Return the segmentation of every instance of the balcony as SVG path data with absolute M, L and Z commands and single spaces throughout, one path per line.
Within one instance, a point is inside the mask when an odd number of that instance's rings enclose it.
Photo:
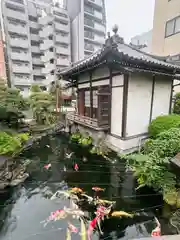
M 27 49 L 29 48 L 28 39 L 27 40 L 23 40 L 20 38 L 14 39 L 12 38 L 11 37 L 9 41 L 11 46 L 14 47 L 18 47 L 22 48 Z
M 40 39 L 39 35 L 35 34 L 30 33 L 32 34 L 30 35 L 31 41 L 39 42 L 40 40 Z
M 54 59 L 55 57 L 55 56 L 54 52 L 46 51 L 44 54 L 44 56 L 41 56 L 41 59 L 43 63 L 49 62 L 51 60 L 49 59 Z
M 55 70 L 55 65 L 50 63 L 45 64 L 45 66 L 46 67 L 42 68 L 42 74 L 47 74 L 51 72 L 53 70 Z
M 39 29 L 40 26 L 39 25 L 37 22 L 29 21 L 29 24 L 30 28 L 35 29 Z
M 40 49 L 39 46 L 31 46 L 31 52 L 36 53 L 40 53 Z
M 43 43 L 40 44 L 40 50 L 43 51 L 44 51 L 54 46 L 54 44 L 53 40 L 47 40 L 49 39 L 45 40 L 44 39 Z
M 86 3 L 92 7 L 100 10 L 103 8 L 102 0 L 85 0 Z
M 59 23 L 55 22 L 55 29 L 58 31 L 62 31 L 68 33 L 70 32 L 70 26 L 68 24 L 66 25 Z
M 56 35 L 55 37 L 55 41 L 61 43 L 71 44 L 70 43 L 70 38 L 71 37 L 67 36 Z
M 53 16 L 45 16 L 38 19 L 39 24 L 43 26 L 48 25 L 48 23 L 54 22 L 53 21 Z
M 23 66 L 18 66 L 13 64 L 12 67 L 12 71 L 15 73 L 19 73 L 30 74 L 31 70 L 29 66 L 21 65 Z
M 65 66 L 63 67 L 69 66 L 70 62 L 68 59 L 58 58 L 56 64 L 59 66 Z
M 95 34 L 90 34 L 85 31 L 85 36 L 84 34 L 85 41 L 86 39 L 89 43 L 90 42 L 101 45 L 105 43 L 105 37 Z
M 84 23 L 84 28 L 91 31 L 99 33 L 104 33 L 105 34 L 106 33 L 105 26 L 102 24 L 94 22 L 96 23 L 91 22 L 93 23 L 86 21 Z
M 103 16 L 102 12 L 101 12 L 94 10 L 90 11 L 86 9 L 84 11 L 84 15 L 88 17 L 90 17 L 98 21 L 102 22 L 103 18 Z
M 16 33 L 22 35 L 28 35 L 28 31 L 27 27 L 24 27 L 20 25 L 16 25 L 10 24 L 8 23 L 7 27 L 9 32 Z
M 54 34 L 53 33 L 54 31 L 52 26 L 47 26 L 43 28 L 44 29 L 39 32 L 40 38 L 43 38 L 41 39 L 46 38 L 49 36 Z
M 84 47 L 86 51 L 94 52 L 94 50 L 95 50 L 93 45 L 89 44 L 86 44 L 86 42 Z
M 25 77 L 23 78 L 17 77 L 19 76 L 14 76 L 13 79 L 14 85 L 23 86 L 30 85 L 28 86 L 32 85 L 33 81 L 32 82 L 31 78 L 26 79 Z
M 65 116 L 67 116 L 67 120 L 71 121 L 69 122 L 74 122 L 80 125 L 84 125 L 82 126 L 87 127 L 95 130 L 98 131 L 108 130 L 109 128 L 109 124 L 103 124 L 99 121 L 97 120 L 99 119 L 94 119 L 84 116 L 80 115 L 76 113 L 69 113 Z
M 42 68 L 36 68 L 38 69 L 33 69 L 33 75 L 38 76 L 42 76 Z
M 27 17 L 25 13 L 18 11 L 13 10 L 8 8 L 6 8 L 6 16 L 8 17 L 12 17 L 19 20 L 26 22 L 27 22 Z
M 40 58 L 34 58 L 33 56 L 32 61 L 32 63 L 36 65 L 42 65 L 43 64 Z
M 57 46 L 56 49 L 56 53 L 59 54 L 70 55 L 70 47 L 66 48 L 59 46 Z
M 30 55 L 26 53 L 23 53 L 11 52 L 11 59 L 13 60 L 26 61 L 30 61 Z

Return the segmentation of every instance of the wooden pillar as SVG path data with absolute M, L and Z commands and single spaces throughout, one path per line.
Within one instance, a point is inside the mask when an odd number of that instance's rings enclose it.
M 123 95 L 123 102 L 122 117 L 122 138 L 125 138 L 126 137 L 126 133 L 127 117 L 127 108 L 128 98 L 128 94 L 129 78 L 129 74 L 127 73 L 125 74 L 124 75 L 124 80 Z
M 153 109 L 154 101 L 154 97 L 155 83 L 155 75 L 153 75 L 152 89 L 151 101 L 150 112 L 149 123 L 151 123 L 152 119 Z
M 108 113 L 109 117 L 108 115 L 109 119 L 109 124 L 110 130 L 109 131 L 111 134 L 111 121 L 112 107 L 112 77 L 113 79 L 112 74 L 112 68 L 113 67 L 109 66 L 109 93 L 110 91 L 109 100 Z
M 173 94 L 174 88 L 173 83 L 174 81 L 172 77 L 171 88 L 170 100 L 169 107 L 169 114 L 173 113 L 172 112 L 172 104 Z
M 84 90 L 80 89 L 82 90 L 78 90 L 78 113 L 79 115 L 83 115 L 84 117 L 84 99 L 85 101 L 84 96 L 85 98 L 84 94 Z
M 93 118 L 93 97 L 92 82 L 92 72 L 89 73 L 90 88 L 90 118 Z

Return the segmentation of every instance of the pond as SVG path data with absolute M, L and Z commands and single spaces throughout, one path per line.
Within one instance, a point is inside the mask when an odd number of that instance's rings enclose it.
M 167 234 L 171 233 L 161 215 L 161 210 L 163 205 L 163 201 L 160 195 L 148 189 L 146 189 L 136 192 L 134 179 L 131 172 L 125 171 L 125 163 L 114 156 L 111 163 L 106 160 L 99 157 L 90 155 L 87 151 L 73 145 L 68 142 L 68 138 L 62 135 L 54 137 L 44 137 L 39 144 L 35 144 L 32 148 L 21 156 L 21 160 L 25 160 L 30 159 L 32 162 L 28 168 L 30 176 L 23 184 L 0 195 L 0 239 L 3 240 L 61 240 L 66 239 L 66 233 L 67 223 L 66 219 L 50 223 L 45 226 L 42 222 L 47 219 L 50 213 L 65 206 L 69 207 L 69 200 L 64 198 L 56 200 L 50 200 L 50 196 L 58 190 L 66 189 L 72 187 L 80 187 L 89 195 L 93 195 L 92 187 L 97 186 L 105 189 L 100 198 L 110 199 L 116 202 L 115 211 L 136 212 L 136 217 L 132 219 L 125 218 L 119 219 L 108 219 L 103 222 L 102 226 L 104 234 L 100 236 L 97 231 L 93 234 L 92 239 L 122 239 L 126 240 L 146 236 L 150 236 L 152 230 L 155 226 L 154 219 L 155 214 L 161 222 L 163 234 Z M 73 233 L 71 238 L 75 240 L 81 239 L 81 235 Z M 80 224 L 79 220 L 72 219 L 72 224 L 79 228 Z M 51 169 L 47 170 L 43 167 L 46 163 L 51 163 Z M 74 163 L 78 163 L 79 168 L 78 172 L 73 169 Z M 67 154 L 73 151 L 74 153 L 70 159 Z M 89 216 L 92 218 L 92 213 L 88 212 Z

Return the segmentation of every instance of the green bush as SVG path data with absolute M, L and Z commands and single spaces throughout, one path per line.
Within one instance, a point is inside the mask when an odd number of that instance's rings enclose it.
M 165 131 L 159 134 L 156 139 L 149 139 L 145 142 L 143 150 L 144 152 L 144 154 L 155 154 L 159 156 L 157 157 L 163 158 L 167 157 L 170 158 L 175 156 L 180 150 L 180 128 L 172 128 L 167 131 Z
M 148 130 L 150 137 L 155 138 L 161 133 L 172 128 L 180 128 L 180 115 L 171 114 L 173 115 L 168 115 L 160 116 L 153 120 L 149 126 Z
M 173 113 L 178 114 L 180 114 L 180 93 L 177 93 L 175 96 L 175 100 L 173 109 Z

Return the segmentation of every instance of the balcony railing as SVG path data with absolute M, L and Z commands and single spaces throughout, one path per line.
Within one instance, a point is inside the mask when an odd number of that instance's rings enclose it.
M 76 113 L 68 113 L 67 116 L 67 120 L 78 123 L 78 124 L 83 125 L 86 127 L 90 127 L 91 128 L 99 131 L 102 130 L 107 130 L 109 129 L 109 125 L 107 124 L 102 125 L 98 120 L 99 119 L 94 119 L 84 116 L 80 115 Z

